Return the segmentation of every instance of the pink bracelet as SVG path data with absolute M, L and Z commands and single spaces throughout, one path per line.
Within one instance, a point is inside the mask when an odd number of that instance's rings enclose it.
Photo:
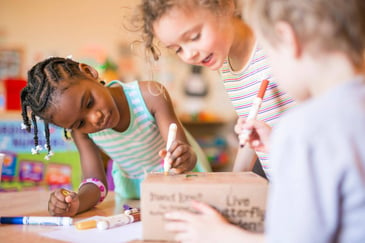
M 100 179 L 92 178 L 87 178 L 82 181 L 79 187 L 79 190 L 84 184 L 91 183 L 95 185 L 99 188 L 100 192 L 100 198 L 98 204 L 102 202 L 105 198 L 107 193 L 106 190 L 106 188 L 102 181 L 98 180 Z

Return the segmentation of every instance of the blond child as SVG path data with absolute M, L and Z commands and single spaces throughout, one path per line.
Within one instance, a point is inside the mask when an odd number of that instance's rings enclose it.
M 271 127 L 261 121 L 252 121 L 239 125 L 236 130 L 250 129 L 254 131 L 248 141 L 251 147 L 257 150 L 270 152 L 273 171 L 270 187 L 266 219 L 266 230 L 264 234 L 251 233 L 230 224 L 213 209 L 202 203 L 192 204 L 201 214 L 193 214 L 186 212 L 171 212 L 165 216 L 170 221 L 165 228 L 176 233 L 176 240 L 183 242 L 279 242 L 284 243 L 321 242 L 344 242 L 359 243 L 365 241 L 365 149 L 365 64 L 364 60 L 365 42 L 365 2 L 361 0 L 313 0 L 309 1 L 295 0 L 252 0 L 247 8 L 247 18 L 271 59 L 272 66 L 281 86 L 300 103 L 282 118 L 271 134 Z

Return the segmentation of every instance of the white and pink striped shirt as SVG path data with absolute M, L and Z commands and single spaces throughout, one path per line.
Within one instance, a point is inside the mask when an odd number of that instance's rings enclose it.
M 268 64 L 267 57 L 262 48 L 256 45 L 249 61 L 243 69 L 239 71 L 232 71 L 228 58 L 224 62 L 220 70 L 220 74 L 224 84 L 224 86 L 238 116 L 246 118 L 247 117 L 253 100 L 257 95 L 262 80 L 266 79 L 270 81 L 263 99 L 263 102 L 258 114 L 257 119 L 262 120 L 273 126 L 277 120 L 282 114 L 284 112 L 294 105 L 293 99 L 279 89 L 278 85 L 273 80 L 271 69 Z M 267 177 L 270 178 L 269 160 L 268 159 L 267 154 L 257 152 L 257 154 Z

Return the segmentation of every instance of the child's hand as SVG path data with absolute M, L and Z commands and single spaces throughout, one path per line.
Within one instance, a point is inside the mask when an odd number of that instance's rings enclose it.
M 266 123 L 262 121 L 258 120 L 247 120 L 243 118 L 239 118 L 234 128 L 235 132 L 239 135 L 243 130 L 247 129 L 252 131 L 247 141 L 246 141 L 249 146 L 256 151 L 264 152 L 268 152 L 269 150 L 269 140 L 271 133 L 272 128 Z
M 241 242 L 245 239 L 242 235 L 244 231 L 231 224 L 217 211 L 204 203 L 196 202 L 192 202 L 193 209 L 194 209 L 199 213 L 193 213 L 186 211 L 177 211 L 166 213 L 165 217 L 168 221 L 165 226 L 166 230 L 176 233 L 175 240 L 182 243 L 189 242 L 189 243 L 218 242 Z
M 162 149 L 159 153 L 159 157 L 165 158 L 166 156 L 171 159 L 167 162 L 171 162 L 171 171 L 174 173 L 178 174 L 190 171 L 195 167 L 197 159 L 195 152 L 193 150 L 190 145 L 178 140 L 175 140 L 171 145 L 169 151 L 166 151 L 166 149 Z
M 51 193 L 50 198 L 48 202 L 48 210 L 50 215 L 55 216 L 72 216 L 76 215 L 77 212 L 79 207 L 79 198 L 77 193 L 73 192 L 63 189 L 57 189 L 57 190 Z

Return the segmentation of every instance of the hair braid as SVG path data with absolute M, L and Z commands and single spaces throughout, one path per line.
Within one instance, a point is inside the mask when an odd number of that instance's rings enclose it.
M 59 92 L 55 92 L 59 87 L 61 81 L 74 76 L 84 76 L 78 67 L 79 63 L 67 58 L 52 57 L 38 63 L 29 70 L 28 75 L 28 82 L 26 87 L 21 91 L 22 115 L 24 127 L 29 133 L 31 130 L 31 123 L 28 114 L 28 107 L 31 111 L 31 118 L 34 128 L 34 140 L 35 148 L 34 152 L 38 153 L 40 150 L 38 134 L 38 129 L 36 116 L 37 116 L 44 120 L 46 143 L 46 147 L 48 151 L 47 159 L 52 154 L 51 149 L 49 125 L 49 121 L 51 116 L 49 113 L 53 103 L 55 96 L 59 94 Z
M 48 151 L 47 158 L 52 155 L 51 149 L 50 138 L 49 123 L 46 121 L 44 121 L 45 131 L 46 143 L 46 147 Z
M 34 141 L 36 152 L 38 149 L 39 144 L 38 133 L 38 129 L 36 117 L 33 111 L 31 114 L 31 119 L 33 123 L 34 129 Z

